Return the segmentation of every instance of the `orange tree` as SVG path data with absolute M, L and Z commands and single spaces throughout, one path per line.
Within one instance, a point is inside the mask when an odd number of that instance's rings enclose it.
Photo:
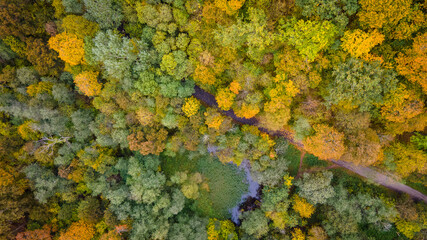
M 345 151 L 344 141 L 344 134 L 339 132 L 332 127 L 330 127 L 324 124 L 319 124 L 312 126 L 316 133 L 312 136 L 308 137 L 304 140 L 304 145 L 306 150 L 316 156 L 323 160 L 334 159 L 338 159 L 342 156 Z

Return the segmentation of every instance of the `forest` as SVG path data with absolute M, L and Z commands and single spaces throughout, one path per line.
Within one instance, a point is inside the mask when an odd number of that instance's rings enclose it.
M 0 0 L 0 240 L 256 240 L 376 240 L 426 240 L 427 234 L 427 1 L 423 0 Z

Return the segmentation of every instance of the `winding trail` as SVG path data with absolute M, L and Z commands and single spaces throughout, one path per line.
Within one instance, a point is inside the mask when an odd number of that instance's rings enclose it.
M 395 180 L 392 178 L 374 170 L 368 167 L 366 167 L 355 165 L 349 162 L 342 161 L 340 160 L 330 159 L 330 161 L 346 169 L 370 180 L 385 187 L 398 192 L 405 193 L 409 195 L 414 199 L 420 200 L 427 203 L 427 196 L 416 190 Z M 233 110 L 225 111 L 218 108 L 218 105 L 213 95 L 205 91 L 199 87 L 195 85 L 195 93 L 192 95 L 208 106 L 217 108 L 221 112 L 225 115 L 230 117 L 237 122 L 250 125 L 257 126 L 260 131 L 267 133 L 274 136 L 281 136 L 288 140 L 291 144 L 295 145 L 298 149 L 304 149 L 302 142 L 295 140 L 290 132 L 284 130 L 282 131 L 272 131 L 265 128 L 259 126 L 259 121 L 255 118 L 248 119 L 237 117 Z

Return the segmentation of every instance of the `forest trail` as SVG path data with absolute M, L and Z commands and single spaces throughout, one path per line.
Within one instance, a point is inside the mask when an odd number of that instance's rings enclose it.
M 344 168 L 370 180 L 389 189 L 410 195 L 412 198 L 423 201 L 427 204 L 427 196 L 416 190 L 395 180 L 392 178 L 374 170 L 368 167 L 358 166 L 351 163 L 339 160 L 335 160 L 331 159 L 330 161 Z M 253 125 L 258 127 L 260 131 L 265 132 L 271 135 L 277 136 L 281 136 L 288 140 L 292 144 L 301 149 L 303 149 L 303 144 L 293 138 L 291 133 L 286 131 L 271 131 L 258 125 L 258 120 L 254 118 L 248 119 L 237 117 L 233 111 L 234 110 L 224 111 L 219 109 L 220 112 L 238 122 L 244 124 Z M 205 91 L 199 87 L 195 85 L 195 92 L 193 96 L 212 108 L 213 107 L 218 108 L 218 105 L 213 95 Z

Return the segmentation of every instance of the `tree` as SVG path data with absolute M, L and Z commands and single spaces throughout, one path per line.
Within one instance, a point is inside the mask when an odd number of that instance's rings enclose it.
M 319 124 L 313 126 L 314 131 L 315 129 L 315 134 L 306 138 L 303 142 L 306 150 L 316 156 L 323 160 L 334 159 L 339 159 L 343 155 L 345 151 L 344 140 L 344 134 L 337 131 L 332 127 L 326 126 L 328 125 Z
M 331 183 L 333 176 L 332 172 L 325 171 L 323 172 L 319 172 L 308 174 L 310 173 L 304 173 L 302 178 L 295 182 L 295 184 L 298 188 L 298 195 L 306 199 L 314 205 L 319 204 L 325 204 L 331 198 L 335 196 L 335 192 L 333 186 L 332 188 Z
M 324 240 L 328 239 L 328 235 L 326 233 L 323 229 L 322 227 L 318 226 L 314 226 L 309 229 L 308 234 L 307 240 Z
M 279 29 L 280 35 L 281 40 L 286 41 L 293 45 L 299 52 L 303 56 L 310 62 L 314 60 L 317 56 L 320 51 L 326 49 L 333 41 L 337 32 L 337 28 L 333 24 L 328 21 L 311 21 L 297 20 L 296 18 L 292 18 L 291 20 L 285 23 L 281 20 Z
M 380 44 L 384 41 L 384 35 L 375 30 L 369 33 L 364 32 L 359 29 L 352 31 L 346 31 L 341 39 L 342 43 L 342 47 L 345 51 L 349 52 L 351 56 L 356 57 L 366 56 L 373 47 Z
M 253 236 L 257 238 L 261 238 L 263 236 L 268 233 L 268 220 L 260 209 L 257 209 L 252 211 L 246 212 L 244 212 L 242 216 L 243 220 L 242 222 L 241 229 L 248 234 Z
M 312 204 L 308 203 L 305 199 L 298 196 L 299 195 L 294 195 L 294 200 L 293 209 L 303 218 L 310 218 L 313 213 L 314 213 L 315 209 L 315 208 Z
M 84 57 L 85 53 L 84 46 L 84 41 L 75 34 L 73 33 L 63 32 L 49 39 L 49 45 L 51 49 L 53 49 L 59 53 L 59 58 L 68 63 L 72 66 L 78 65 L 84 62 Z
M 190 117 L 196 114 L 198 111 L 200 107 L 200 103 L 196 98 L 192 97 L 188 98 L 187 98 L 183 106 L 182 105 L 182 110 L 187 117 Z
M 216 80 L 215 74 L 214 74 L 213 70 L 203 65 L 197 65 L 196 69 L 194 70 L 193 77 L 196 82 L 201 82 L 199 83 L 211 85 L 215 84 Z
M 72 223 L 70 227 L 66 231 L 61 233 L 59 240 L 91 240 L 95 234 L 95 228 L 93 224 L 89 224 L 81 220 L 80 221 Z
M 133 151 L 138 151 L 144 155 L 152 154 L 159 155 L 164 150 L 168 133 L 164 128 L 152 127 L 147 127 L 142 130 L 130 134 L 127 138 L 129 145 L 129 149 Z
M 356 0 L 296 0 L 294 4 L 302 9 L 302 15 L 306 17 L 310 17 L 315 19 L 316 17 L 320 17 L 321 20 L 328 20 L 330 21 L 339 28 L 340 32 L 342 32 L 348 24 L 350 16 L 354 15 L 359 8 L 359 6 Z
M 393 72 L 389 70 L 383 69 L 376 63 L 366 63 L 356 59 L 351 58 L 344 63 L 339 64 L 334 70 L 333 75 L 333 79 L 329 86 L 329 95 L 326 99 L 328 103 L 338 104 L 342 104 L 351 108 L 359 107 L 359 110 L 363 112 L 369 111 L 377 105 L 383 103 L 383 97 L 392 90 L 396 88 L 397 81 Z
M 210 218 L 207 226 L 208 240 L 225 240 L 227 239 L 232 240 L 236 240 L 238 239 L 238 235 L 235 231 L 235 227 L 233 223 L 229 220 L 225 220 L 221 221 L 216 219 L 217 218 Z
M 98 72 L 88 71 L 84 71 L 76 76 L 74 80 L 75 83 L 79 90 L 85 94 L 85 95 L 90 97 L 95 96 L 100 94 L 101 92 L 102 85 L 98 82 L 97 78 L 98 76 Z
M 294 229 L 291 234 L 292 234 L 292 240 L 305 240 L 305 235 L 300 228 L 294 228 Z
M 215 0 L 214 3 L 216 7 L 222 11 L 226 12 L 228 15 L 232 15 L 236 13 L 243 5 L 245 2 L 245 0 Z
M 382 155 L 381 145 L 380 140 L 376 132 L 369 128 L 367 129 L 358 131 L 347 136 L 347 150 L 342 156 L 341 160 L 363 165 L 371 165 L 381 159 Z
M 54 68 L 56 64 L 57 59 L 57 55 L 54 51 L 50 50 L 42 39 L 37 38 L 37 39 L 30 37 L 26 39 L 26 56 L 28 60 L 34 67 L 34 69 L 38 71 L 40 75 L 57 75 L 57 71 Z
M 44 229 L 28 230 L 27 231 L 18 233 L 16 237 L 16 240 L 51 240 L 51 231 L 49 227 L 46 226 L 42 228 Z
M 361 6 L 361 10 L 358 14 L 361 25 L 366 28 L 382 29 L 383 32 L 388 34 L 391 38 L 402 39 L 409 38 L 413 32 L 415 32 L 423 25 L 424 15 L 417 7 L 411 7 L 412 0 L 382 0 L 374 2 L 367 0 L 358 1 Z
M 98 24 L 95 23 L 88 20 L 81 16 L 73 15 L 68 15 L 62 19 L 62 26 L 64 29 L 64 31 L 70 34 L 75 34 L 78 38 L 83 39 L 87 36 L 93 37 L 99 29 Z
M 104 1 L 96 0 L 83 0 L 86 11 L 86 16 L 89 20 L 96 21 L 99 25 L 101 29 L 112 29 L 116 28 L 120 25 L 123 18 L 122 10 L 120 5 L 118 2 L 111 0 L 102 0 Z
M 53 10 L 47 2 L 36 2 L 28 3 L 28 1 L 24 0 L 11 1 L 7 0 L 1 0 L 0 3 L 1 8 L 0 9 L 0 14 L 2 17 L 0 20 L 0 36 L 3 38 L 9 35 L 18 37 L 22 40 L 28 36 L 39 36 L 43 35 L 44 31 L 44 25 L 53 14 Z
M 410 119 L 424 112 L 424 104 L 423 102 L 415 91 L 411 89 L 407 89 L 405 85 L 402 84 L 396 89 L 390 92 L 385 98 L 384 104 L 381 109 L 381 114 L 386 120 L 394 122 L 405 122 Z
M 389 147 L 389 149 L 394 157 L 393 161 L 396 166 L 396 172 L 400 175 L 404 177 L 408 176 L 414 172 L 425 173 L 427 169 L 427 154 L 423 151 L 418 149 L 412 145 L 405 145 L 401 143 L 396 143 Z
M 399 74 L 405 76 L 408 80 L 412 82 L 417 83 L 422 87 L 424 93 L 427 93 L 427 81 L 425 77 L 427 74 L 427 51 L 425 47 L 424 47 L 427 43 L 427 33 L 423 33 L 425 34 L 420 35 L 415 38 L 411 49 L 406 50 L 404 53 L 399 53 L 398 57 L 396 60 L 397 65 L 396 68 Z
M 217 94 L 216 94 L 215 98 L 218 104 L 218 107 L 223 110 L 226 111 L 230 110 L 231 106 L 232 107 L 234 99 L 236 96 L 236 94 L 226 88 L 221 88 L 223 89 L 219 89 Z

